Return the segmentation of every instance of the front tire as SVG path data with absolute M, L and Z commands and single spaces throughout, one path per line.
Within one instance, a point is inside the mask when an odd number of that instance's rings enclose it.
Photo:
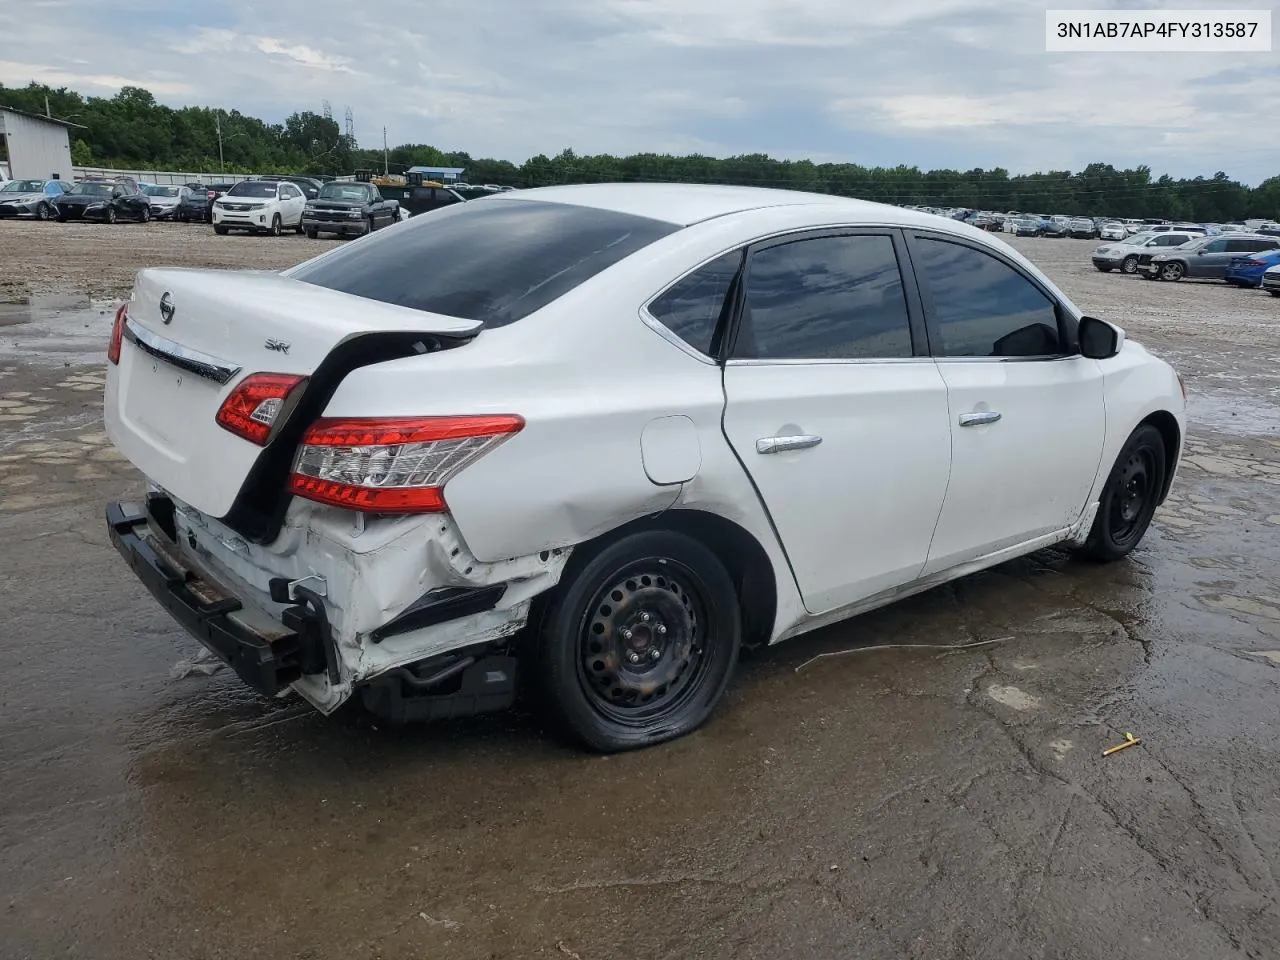
M 702 724 L 722 697 L 738 657 L 741 629 L 738 598 L 730 575 L 714 553 L 693 538 L 673 531 L 647 531 L 626 536 L 573 564 L 554 593 L 539 625 L 535 671 L 547 708 L 562 729 L 594 751 L 613 752 L 656 744 L 687 734 Z
M 1161 269 L 1160 274 L 1162 280 L 1173 282 L 1181 280 L 1185 274 L 1185 266 L 1177 261 L 1165 264 Z
M 118 215 L 116 209 L 113 207 L 107 207 L 105 215 L 105 221 L 109 224 L 116 224 Z
M 1125 444 L 1103 488 L 1096 517 L 1083 550 L 1085 555 L 1102 562 L 1111 562 L 1127 556 L 1140 542 L 1148 528 L 1164 488 L 1168 455 L 1160 431 L 1148 424 L 1137 428 Z
M 1100 272 L 1108 273 L 1114 268 L 1107 266 L 1101 265 L 1095 264 L 1096 269 Z
M 271 236 L 276 237 L 281 236 L 282 230 L 282 223 L 281 218 L 278 214 L 273 216 L 270 226 L 269 232 Z
M 35 213 L 36 218 L 41 221 L 48 221 L 51 216 L 51 211 L 48 203 L 42 201 L 37 206 Z
M 318 230 L 314 228 L 307 228 L 305 231 L 305 235 L 310 239 L 317 239 L 318 235 Z
M 1122 273 L 1131 275 L 1137 272 L 1137 255 L 1129 255 L 1122 260 L 1121 269 Z
M 215 234 L 220 235 L 226 235 L 228 232 L 228 226 L 221 224 L 214 224 L 214 230 Z

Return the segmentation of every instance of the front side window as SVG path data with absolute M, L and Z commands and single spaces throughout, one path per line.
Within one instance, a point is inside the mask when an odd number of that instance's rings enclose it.
M 912 248 L 912 257 L 930 315 L 940 340 L 933 350 L 939 357 L 1040 357 L 1066 354 L 1054 302 L 1025 276 L 992 255 L 958 243 L 921 237 Z
M 285 272 L 285 276 L 368 299 L 481 322 L 491 328 L 515 322 L 558 299 L 602 271 L 680 228 L 674 223 L 609 210 L 550 202 L 501 199 L 476 203 L 459 203 L 415 217 L 401 230 L 381 232 Z
M 769 359 L 866 359 L 911 357 L 913 353 L 907 308 L 900 270 L 891 237 L 885 235 L 829 236 L 785 243 L 755 251 L 750 260 L 740 327 L 734 350 L 734 357 Z
M 731 285 L 740 268 L 743 257 L 742 251 L 733 251 L 714 260 L 679 281 L 649 305 L 650 314 L 689 345 L 703 354 L 710 355 L 718 351 L 715 336 Z

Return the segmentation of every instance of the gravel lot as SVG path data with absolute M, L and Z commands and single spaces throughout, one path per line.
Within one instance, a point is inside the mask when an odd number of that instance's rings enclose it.
M 1087 240 L 1016 240 L 1084 310 L 1118 322 L 1189 376 L 1193 422 L 1183 472 L 1142 549 L 1122 564 L 1098 568 L 1049 550 L 745 660 L 723 709 L 702 732 L 658 749 L 604 759 L 568 749 L 519 712 L 429 728 L 382 730 L 357 712 L 326 719 L 292 702 L 262 702 L 226 671 L 207 676 L 186 669 L 197 648 L 155 605 L 109 547 L 101 519 L 105 500 L 136 494 L 138 479 L 106 442 L 101 426 L 102 355 L 112 304 L 143 265 L 280 268 L 329 248 L 333 241 L 213 235 L 209 228 L 168 224 L 106 226 L 0 222 L 0 301 L 0 350 L 0 958 L 581 958 L 1061 958 L 1065 960 L 1280 957 L 1280 412 L 1276 373 L 1280 299 L 1205 283 L 1152 283 L 1093 270 Z M 976 638 L 1005 639 L 978 651 L 864 650 L 879 643 L 948 644 Z M 1100 753 L 1129 730 L 1144 743 L 1104 760 Z

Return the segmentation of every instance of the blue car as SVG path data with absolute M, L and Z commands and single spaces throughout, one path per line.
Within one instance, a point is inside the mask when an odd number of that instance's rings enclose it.
M 1224 279 L 1230 284 L 1255 289 L 1261 285 L 1263 274 L 1270 267 L 1280 265 L 1280 249 L 1231 258 Z

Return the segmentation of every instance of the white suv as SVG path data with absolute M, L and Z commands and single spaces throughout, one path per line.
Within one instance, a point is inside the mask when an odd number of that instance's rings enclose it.
M 301 233 L 305 197 L 299 187 L 287 181 L 246 180 L 235 184 L 213 204 L 212 216 L 215 233 L 225 234 L 231 229 L 242 229 L 247 231 L 279 235 L 286 227 Z

